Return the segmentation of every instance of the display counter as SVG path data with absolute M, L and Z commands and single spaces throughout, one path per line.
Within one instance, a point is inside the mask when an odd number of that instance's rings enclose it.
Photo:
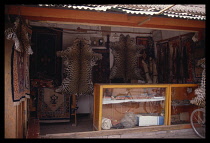
M 175 114 L 173 110 L 174 102 L 170 103 L 178 96 L 185 96 L 185 90 L 188 90 L 190 96 L 183 101 L 183 104 L 180 104 L 180 107 L 186 106 L 190 106 L 188 100 L 194 97 L 193 92 L 194 94 L 194 89 L 199 85 L 195 84 L 127 84 L 121 83 L 123 84 L 94 84 L 94 103 L 93 126 L 94 130 L 115 129 L 125 128 L 129 128 L 141 126 L 150 126 L 154 125 L 158 126 L 165 125 L 170 125 L 173 120 L 174 115 L 183 113 L 182 117 L 186 118 L 187 111 L 184 113 L 180 110 Z M 181 88 L 182 90 L 176 93 L 172 92 L 177 88 Z M 191 109 L 188 109 L 189 113 L 191 113 Z M 177 94 L 174 96 L 171 94 Z

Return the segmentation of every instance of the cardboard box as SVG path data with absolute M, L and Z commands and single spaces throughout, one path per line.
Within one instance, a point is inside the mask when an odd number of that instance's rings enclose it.
M 143 126 L 158 125 L 164 125 L 164 117 L 162 116 L 147 116 L 137 115 L 137 125 L 139 126 Z

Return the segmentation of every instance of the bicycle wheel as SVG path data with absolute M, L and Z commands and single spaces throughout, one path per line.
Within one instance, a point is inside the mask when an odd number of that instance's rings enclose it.
M 190 118 L 191 124 L 191 125 L 193 128 L 193 129 L 199 137 L 204 138 L 205 138 L 205 112 L 204 108 L 199 108 L 201 109 L 197 109 L 193 111 Z

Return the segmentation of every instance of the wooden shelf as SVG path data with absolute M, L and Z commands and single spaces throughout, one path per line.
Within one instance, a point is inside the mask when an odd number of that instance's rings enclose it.
M 103 104 L 113 104 L 117 103 L 132 102 L 146 102 L 157 101 L 161 101 L 165 100 L 165 97 L 160 97 L 158 98 L 143 99 L 132 99 L 118 100 L 111 100 L 111 97 L 109 101 L 109 99 L 107 100 L 108 99 L 103 99 Z
M 170 106 L 185 106 L 194 105 L 192 104 L 185 104 L 173 105 L 173 104 Z
M 193 96 L 194 98 L 194 94 L 193 92 L 188 95 L 186 92 L 187 97 L 186 95 L 185 97 L 186 88 L 189 87 L 197 88 L 199 86 L 196 84 L 132 84 L 118 83 L 114 84 L 95 84 L 94 87 L 94 105 L 93 124 L 94 130 L 98 130 L 99 131 L 101 130 L 102 122 L 102 116 L 107 115 L 105 116 L 109 115 L 107 113 L 111 112 L 112 108 L 114 108 L 114 113 L 111 114 L 117 116 L 117 118 L 122 118 L 121 117 L 120 115 L 122 115 L 128 111 L 136 112 L 137 109 L 139 113 L 144 113 L 144 109 L 143 108 L 147 109 L 147 105 L 146 104 L 141 106 L 137 105 L 139 101 L 139 103 L 146 103 L 152 101 L 165 101 L 164 104 L 163 108 L 164 112 L 164 126 L 172 125 L 171 124 L 171 116 L 174 111 L 173 112 L 173 107 L 177 107 L 170 102 L 173 100 L 191 100 Z M 104 93 L 105 89 L 110 89 L 112 92 L 112 89 L 124 89 L 122 88 L 128 89 L 135 88 L 133 89 L 146 88 L 165 88 L 164 94 L 166 95 L 162 96 L 159 96 L 159 98 L 154 98 L 154 97 L 147 99 L 148 98 L 138 99 L 132 99 L 118 100 L 112 100 L 110 96 L 110 98 L 104 98 Z M 190 110 L 189 114 L 194 108 L 191 108 L 190 104 L 183 104 L 178 106 L 182 111 L 179 112 L 187 112 Z M 174 98 L 173 93 L 174 88 L 178 89 Z M 120 107 L 120 103 L 125 103 L 125 105 L 121 106 Z

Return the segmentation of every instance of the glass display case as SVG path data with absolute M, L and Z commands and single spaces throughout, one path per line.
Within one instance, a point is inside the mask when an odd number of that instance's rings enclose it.
M 112 129 L 129 128 L 142 126 L 163 125 L 167 125 L 168 121 L 168 102 L 169 88 L 168 84 L 95 84 L 94 89 L 94 111 L 93 126 L 95 130 Z
M 199 86 L 196 84 L 94 84 L 94 105 L 93 122 L 93 126 L 94 130 L 114 129 L 127 128 L 139 127 L 144 126 L 153 126 L 181 124 L 190 124 L 189 118 L 191 114 L 194 109 L 199 108 L 191 103 L 190 105 L 190 100 L 196 96 L 194 90 Z
M 171 84 L 170 87 L 170 91 L 169 108 L 169 112 L 170 110 L 169 117 L 169 125 L 182 124 L 190 124 L 190 116 L 193 111 L 194 110 L 200 107 L 190 103 L 190 100 L 196 96 L 194 90 L 199 86 L 196 84 Z

